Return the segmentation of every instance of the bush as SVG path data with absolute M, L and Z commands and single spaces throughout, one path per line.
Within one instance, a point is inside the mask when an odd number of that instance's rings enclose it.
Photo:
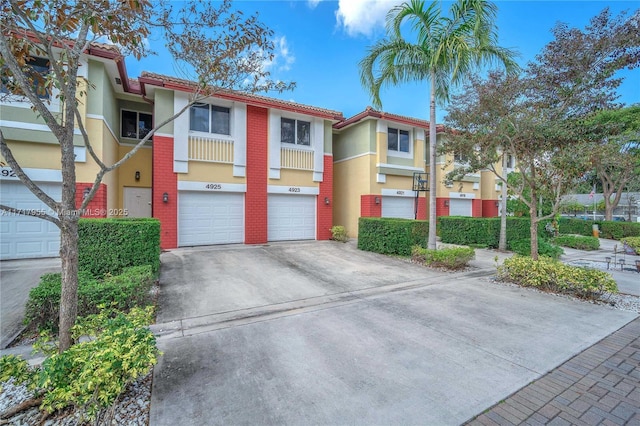
M 97 313 L 100 305 L 111 306 L 125 312 L 136 306 L 144 306 L 152 303 L 150 291 L 155 279 L 150 265 L 126 268 L 120 275 L 112 276 L 107 276 L 102 280 L 96 280 L 88 271 L 80 271 L 78 275 L 78 317 Z M 30 291 L 27 303 L 24 322 L 32 329 L 49 329 L 56 331 L 58 326 L 59 308 L 61 293 L 61 273 L 43 274 L 38 286 Z
M 343 242 L 347 242 L 349 238 L 346 231 L 345 227 L 343 226 L 336 225 L 331 228 L 332 238 L 333 240 Z
M 561 246 L 569 247 L 581 250 L 588 250 L 586 251 L 596 250 L 600 247 L 598 238 L 585 236 L 562 235 L 553 239 L 554 243 Z
M 609 273 L 598 270 L 567 265 L 547 257 L 542 257 L 536 261 L 529 257 L 515 256 L 505 260 L 503 264 L 498 267 L 498 275 L 501 279 L 521 285 L 533 287 L 543 290 L 564 293 L 570 293 L 583 298 L 596 298 L 604 292 L 614 293 L 618 291 L 616 283 Z
M 428 249 L 418 246 L 414 246 L 412 250 L 412 260 L 415 262 L 434 267 L 441 267 L 454 270 L 466 267 L 471 260 L 475 258 L 475 253 L 474 248 L 466 247 L 443 248 L 436 250 Z
M 384 218 L 366 218 L 362 217 L 359 219 L 358 248 L 361 250 L 370 251 L 385 254 L 394 254 L 406 256 L 411 255 L 412 247 L 416 245 L 424 247 L 427 241 L 429 225 L 427 221 L 412 220 L 408 219 Z
M 542 256 L 546 256 L 550 257 L 554 259 L 558 259 L 564 252 L 562 248 L 551 244 L 539 238 L 538 243 L 538 254 Z M 508 244 L 510 250 L 522 256 L 530 256 L 531 250 L 531 239 L 523 239 L 521 240 L 512 241 Z
M 598 224 L 601 238 L 612 239 L 619 240 L 626 237 L 640 236 L 640 223 L 611 221 L 597 221 L 568 218 L 561 218 L 559 222 L 560 226 L 560 232 L 564 234 L 575 234 L 587 236 L 592 236 L 592 224 Z
M 442 242 L 452 244 L 497 248 L 499 243 L 500 227 L 500 218 L 447 217 L 439 217 L 439 232 Z M 507 220 L 507 242 L 512 241 L 526 239 L 530 238 L 530 218 L 509 217 Z M 544 229 L 549 220 L 538 223 L 538 235 L 542 238 L 545 234 Z
M 39 369 L 28 369 L 26 361 L 14 356 L 0 358 L 3 373 L 2 378 L 10 374 L 19 383 L 26 383 L 39 395 L 43 397 L 40 409 L 50 413 L 68 407 L 76 407 L 91 420 L 95 419 L 100 409 L 111 406 L 125 389 L 128 384 L 147 374 L 156 362 L 159 354 L 154 336 L 147 326 L 153 321 L 153 307 L 143 309 L 135 308 L 128 314 L 108 309 L 80 320 L 72 329 L 72 338 L 77 339 L 81 336 L 90 336 L 90 340 L 73 345 L 65 352 L 58 354 L 55 346 L 41 340 L 33 346 L 44 351 L 48 356 Z
M 160 264 L 160 222 L 156 219 L 113 219 L 81 219 L 79 223 L 79 269 L 89 271 L 96 277 L 101 277 L 106 274 L 119 274 L 124 268 L 132 266 L 150 265 L 154 274 L 158 272 Z
M 636 254 L 640 254 L 640 237 L 628 237 L 621 240 L 622 243 L 625 244 L 635 250 Z

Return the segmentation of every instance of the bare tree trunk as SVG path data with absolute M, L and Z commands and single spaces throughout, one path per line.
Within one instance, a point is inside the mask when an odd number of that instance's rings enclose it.
M 530 230 L 530 242 L 531 250 L 530 254 L 532 259 L 538 260 L 538 241 L 537 234 L 538 222 L 538 218 L 536 208 L 536 195 L 534 190 L 532 190 L 531 193 L 530 218 L 531 219 Z
M 430 166 L 429 177 L 429 216 L 428 249 L 436 249 L 436 173 L 437 139 L 436 119 L 435 78 L 435 73 L 431 71 L 430 106 L 429 139 L 429 162 Z
M 59 351 L 62 352 L 67 349 L 72 345 L 71 328 L 75 323 L 77 316 L 78 269 L 78 219 L 76 218 L 62 220 L 61 235 L 61 245 L 60 250 L 62 287 L 60 305 L 59 330 Z
M 506 235 L 507 227 L 507 220 L 506 222 L 507 214 L 507 170 L 507 155 L 503 151 L 502 158 L 502 176 L 503 180 L 501 190 L 501 221 L 500 226 L 499 247 L 498 247 L 500 251 L 506 251 L 507 247 L 507 239 Z

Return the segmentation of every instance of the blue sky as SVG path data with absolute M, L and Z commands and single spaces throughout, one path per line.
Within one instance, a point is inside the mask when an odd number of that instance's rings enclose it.
M 270 93 L 269 96 L 340 111 L 348 118 L 372 104 L 369 95 L 360 84 L 358 63 L 369 47 L 384 35 L 384 18 L 388 9 L 398 2 L 389 0 L 343 0 L 251 1 L 237 0 L 233 5 L 248 14 L 258 12 L 261 20 L 273 30 L 277 56 L 269 69 L 274 79 L 297 82 L 296 90 L 282 94 Z M 567 23 L 572 27 L 584 28 L 591 18 L 609 5 L 614 16 L 625 9 L 632 12 L 640 7 L 640 1 L 523 1 L 497 0 L 500 45 L 520 51 L 518 62 L 523 66 L 535 56 L 552 38 L 550 30 L 558 21 Z M 389 112 L 428 120 L 428 86 L 425 82 L 388 88 L 382 91 L 383 110 Z M 126 64 L 130 77 L 137 77 L 143 70 L 179 76 L 169 55 L 164 52 L 161 40 L 151 40 L 151 47 L 160 53 L 138 61 L 127 57 Z M 640 69 L 620 73 L 626 78 L 619 90 L 620 102 L 631 104 L 640 102 Z M 446 112 L 446 107 L 439 107 L 437 122 L 442 122 Z M 443 9 L 448 8 L 448 3 L 443 3 Z

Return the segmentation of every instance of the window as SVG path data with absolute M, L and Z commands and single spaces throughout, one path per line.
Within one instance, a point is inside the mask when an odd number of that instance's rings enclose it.
M 190 109 L 190 130 L 225 135 L 230 135 L 230 108 L 207 104 L 194 104 Z
M 392 128 L 388 128 L 388 150 L 398 152 L 409 153 L 410 148 L 410 144 L 409 131 L 405 130 L 401 130 Z
M 467 164 L 469 161 L 469 157 L 465 154 L 459 153 L 455 153 L 454 156 L 454 162 L 456 163 L 463 164 Z
M 121 113 L 121 137 L 140 140 L 146 136 L 152 128 L 152 116 L 151 114 L 134 111 L 122 110 Z
M 515 158 L 514 156 L 509 154 L 508 156 L 507 154 L 507 168 L 515 168 Z
M 281 118 L 281 142 L 299 145 L 310 146 L 310 137 L 311 123 L 307 121 L 298 120 L 286 118 Z
M 50 99 L 50 93 L 45 84 L 45 78 L 49 71 L 49 60 L 45 58 L 31 58 L 27 63 L 31 70 L 31 72 L 26 76 L 31 80 L 33 88 L 38 97 L 42 99 Z M 13 93 L 19 95 L 23 92 L 18 89 L 13 81 L 13 76 L 9 74 L 7 69 L 4 68 L 0 70 L 1 83 L 0 90 L 1 93 Z

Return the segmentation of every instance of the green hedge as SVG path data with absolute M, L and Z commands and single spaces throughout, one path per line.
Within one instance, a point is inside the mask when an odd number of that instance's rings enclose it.
M 551 244 L 542 239 L 538 239 L 538 254 L 541 256 L 547 256 L 554 259 L 559 259 L 564 252 L 562 248 L 556 245 Z M 524 256 L 530 256 L 531 252 L 531 238 L 510 241 L 508 245 L 509 249 L 519 255 Z
M 429 225 L 427 221 L 412 220 L 408 219 L 384 218 L 365 218 L 361 217 L 359 220 L 358 243 L 358 248 L 362 250 L 375 252 L 385 254 L 394 254 L 406 256 L 411 255 L 412 246 L 418 246 L 425 247 L 428 236 L 428 231 Z
M 155 275 L 149 265 L 126 268 L 120 275 L 107 276 L 102 280 L 97 280 L 89 271 L 78 271 L 78 317 L 99 313 L 98 306 L 102 304 L 123 311 L 127 311 L 136 306 L 144 306 L 152 303 L 150 290 L 155 280 Z M 32 329 L 48 329 L 57 330 L 61 292 L 61 273 L 50 273 L 42 276 L 39 285 L 30 291 L 26 307 L 24 323 Z
M 463 268 L 467 266 L 469 262 L 475 258 L 475 250 L 470 247 L 460 247 L 442 248 L 437 250 L 424 248 L 419 246 L 414 246 L 412 250 L 412 261 L 428 266 L 439 267 L 454 270 Z
M 594 237 L 587 236 L 567 235 L 561 235 L 554 238 L 552 243 L 562 246 L 574 248 L 576 249 L 590 251 L 599 249 L 599 239 Z
M 119 274 L 125 267 L 144 265 L 150 265 L 154 274 L 158 272 L 160 264 L 160 222 L 156 219 L 145 218 L 143 219 L 81 219 L 79 223 L 79 269 L 89 271 L 96 277 L 101 277 L 106 274 Z
M 497 248 L 499 243 L 500 225 L 500 218 L 447 217 L 439 217 L 439 234 L 443 243 Z M 507 242 L 526 239 L 530 239 L 530 220 L 527 218 L 513 217 L 507 217 Z M 549 221 L 545 220 L 538 224 L 538 235 L 542 237 L 545 233 L 544 228 Z
M 592 236 L 592 230 L 593 224 L 598 224 L 600 232 L 599 236 L 602 238 L 619 240 L 626 237 L 640 236 L 640 223 L 630 222 L 608 221 L 599 221 L 585 220 L 570 218 L 561 218 L 559 221 L 560 233 L 565 234 L 575 234 L 587 236 Z

